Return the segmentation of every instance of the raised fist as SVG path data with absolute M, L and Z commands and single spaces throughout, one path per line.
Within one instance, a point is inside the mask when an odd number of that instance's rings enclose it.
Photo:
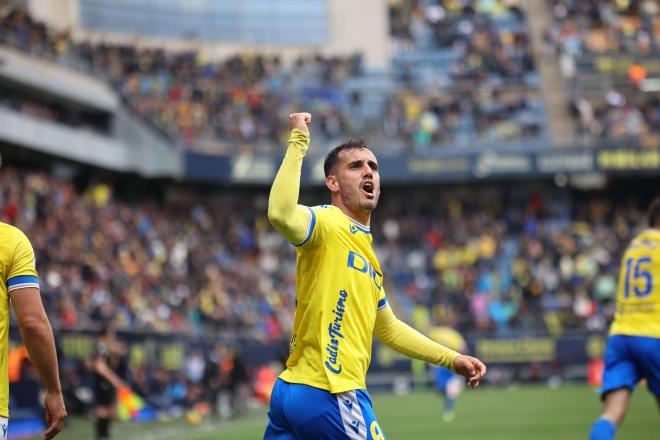
M 309 131 L 308 126 L 311 122 L 313 116 L 309 113 L 303 113 L 293 113 L 289 115 L 289 126 L 291 130 L 295 129 L 299 129 L 305 133 L 309 136 Z

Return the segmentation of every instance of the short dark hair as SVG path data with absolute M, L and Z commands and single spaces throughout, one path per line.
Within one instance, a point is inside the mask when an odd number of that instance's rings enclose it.
M 346 150 L 364 148 L 369 148 L 363 139 L 348 139 L 343 143 L 336 147 L 331 150 L 327 155 L 324 162 L 324 171 L 326 178 L 330 175 L 338 161 L 340 152 Z
M 651 203 L 649 207 L 648 214 L 648 222 L 650 227 L 660 227 L 660 197 L 656 197 Z

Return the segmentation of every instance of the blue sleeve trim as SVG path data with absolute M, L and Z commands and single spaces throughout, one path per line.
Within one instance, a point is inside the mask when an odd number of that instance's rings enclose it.
M 29 287 L 39 287 L 39 280 L 37 276 L 31 275 L 24 275 L 18 276 L 13 277 L 7 281 L 8 290 L 10 291 L 15 289 Z
M 314 229 L 316 221 L 316 216 L 314 211 L 312 208 L 308 207 L 308 209 L 311 215 L 311 219 L 309 229 L 306 237 L 302 242 L 295 244 L 294 245 L 294 246 L 299 247 L 303 245 L 310 239 Z
M 382 298 L 378 303 L 377 311 L 378 310 L 380 310 L 387 306 L 388 303 L 387 298 Z

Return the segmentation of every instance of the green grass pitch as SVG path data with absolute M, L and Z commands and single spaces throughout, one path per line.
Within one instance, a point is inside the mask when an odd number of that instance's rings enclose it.
M 587 440 L 590 426 L 600 413 L 602 407 L 595 393 L 586 386 L 570 385 L 552 391 L 546 387 L 494 388 L 486 387 L 476 391 L 466 390 L 457 403 L 457 418 L 451 423 L 443 423 L 440 416 L 442 405 L 440 397 L 430 392 L 420 392 L 404 396 L 385 394 L 372 395 L 377 416 L 380 424 L 389 440 L 403 439 L 422 440 L 430 439 L 473 440 L 528 440 Z M 192 427 L 183 420 L 160 424 L 114 424 L 112 438 L 120 440 L 214 440 L 218 439 L 247 440 L 261 439 L 267 418 L 265 408 L 243 418 L 222 423 L 206 420 L 200 426 Z M 625 423 L 618 433 L 617 440 L 648 440 L 660 435 L 660 416 L 654 399 L 646 390 L 644 386 L 640 386 L 634 397 Z M 87 420 L 75 419 L 70 422 L 66 429 L 58 438 L 62 440 L 93 439 L 91 423 Z

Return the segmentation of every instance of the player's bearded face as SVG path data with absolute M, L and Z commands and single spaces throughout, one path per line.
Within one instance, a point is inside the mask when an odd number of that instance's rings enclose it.
M 337 174 L 341 198 L 346 206 L 350 209 L 355 210 L 365 210 L 372 211 L 377 205 L 380 194 L 380 176 L 378 170 L 378 164 L 375 155 L 368 148 L 358 148 L 341 151 L 339 155 L 340 159 L 339 169 Z

